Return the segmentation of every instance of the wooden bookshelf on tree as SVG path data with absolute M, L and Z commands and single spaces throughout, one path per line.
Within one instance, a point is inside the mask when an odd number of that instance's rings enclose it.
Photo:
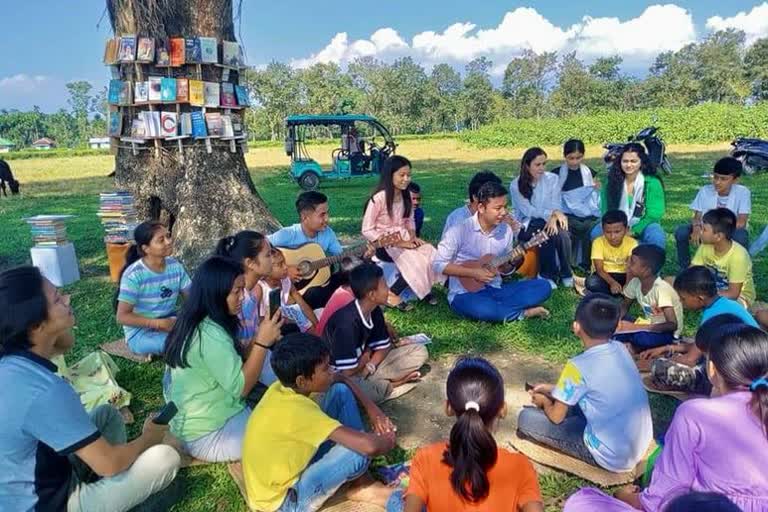
M 153 150 L 157 158 L 164 151 L 175 149 L 179 160 L 183 163 L 185 145 L 204 144 L 208 153 L 212 153 L 213 145 L 221 141 L 234 153 L 240 150 L 247 153 L 247 138 L 242 111 L 250 106 L 250 92 L 238 82 L 240 73 L 245 67 L 242 49 L 239 43 L 203 36 L 187 37 L 152 38 L 128 34 L 107 40 L 103 62 L 112 69 L 108 92 L 109 113 L 108 130 L 114 154 L 123 142 L 136 156 L 140 151 Z

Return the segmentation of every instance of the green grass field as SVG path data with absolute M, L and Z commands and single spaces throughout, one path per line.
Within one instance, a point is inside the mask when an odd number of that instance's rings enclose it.
M 103 343 L 123 335 L 115 322 L 110 302 L 116 286 L 109 282 L 102 230 L 96 215 L 99 192 L 113 190 L 112 180 L 106 176 L 114 166 L 112 156 L 90 156 L 84 157 L 19 160 L 10 162 L 18 180 L 22 182 L 22 196 L 0 199 L 0 268 L 28 262 L 31 238 L 22 217 L 37 214 L 75 214 L 68 224 L 69 238 L 74 242 L 80 264 L 82 280 L 68 288 L 77 319 L 77 343 L 68 360 L 74 361 Z M 430 352 L 435 356 L 468 352 L 513 351 L 538 355 L 558 364 L 580 351 L 578 342 L 568 331 L 577 299 L 573 291 L 558 290 L 547 304 L 553 314 L 551 320 L 503 325 L 478 324 L 456 318 L 444 302 L 436 308 L 420 307 L 407 314 L 387 313 L 400 332 L 428 332 L 434 339 Z M 508 183 L 519 167 L 520 150 L 477 150 L 454 140 L 409 140 L 402 143 L 398 151 L 414 161 L 414 179 L 422 186 L 426 216 L 424 236 L 436 243 L 446 215 L 465 199 L 467 180 L 479 169 L 492 169 Z M 705 147 L 670 147 L 674 176 L 666 177 L 667 211 L 663 224 L 668 236 L 668 251 L 673 250 L 671 233 L 676 225 L 689 219 L 688 205 L 716 159 L 725 154 L 727 146 Z M 253 149 L 246 155 L 255 184 L 278 219 L 284 224 L 294 223 L 293 201 L 299 188 L 287 178 L 287 159 L 280 148 L 263 147 Z M 173 509 L 182 511 L 240 511 L 246 509 L 224 465 L 211 465 L 184 470 L 185 499 Z M 320 189 L 330 197 L 332 225 L 339 234 L 357 236 L 364 202 L 375 183 L 372 178 L 325 183 Z M 137 419 L 132 429 L 135 434 L 147 413 L 161 406 L 160 380 L 162 367 L 161 362 L 141 366 L 119 359 L 119 383 L 134 394 L 131 408 Z M 768 218 L 768 188 L 762 185 L 763 176 L 742 180 L 753 192 L 752 238 L 756 238 Z M 551 508 L 580 485 L 580 481 L 556 474 L 542 477 L 542 486 Z M 661 432 L 675 404 L 671 401 L 654 397 L 652 403 L 657 420 L 656 429 Z M 309 150 L 326 164 L 332 146 L 314 146 Z M 599 148 L 589 148 L 590 165 L 602 171 Z M 697 319 L 691 314 L 686 319 L 686 335 L 693 334 Z M 765 259 L 755 261 L 755 277 L 768 270 Z M 764 281 L 757 276 L 758 295 L 764 296 L 768 290 Z M 547 148 L 552 160 L 559 160 L 560 148 Z M 664 269 L 670 274 L 676 270 L 670 261 Z

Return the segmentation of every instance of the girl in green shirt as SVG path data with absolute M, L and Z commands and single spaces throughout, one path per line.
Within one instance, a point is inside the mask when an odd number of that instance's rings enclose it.
M 660 224 L 665 212 L 665 194 L 662 182 L 650 161 L 643 146 L 637 143 L 628 143 L 609 169 L 607 181 L 601 190 L 601 210 L 603 214 L 611 210 L 623 210 L 627 215 L 632 236 L 636 238 L 640 244 L 653 244 L 665 250 L 666 236 Z M 592 240 L 602 235 L 602 226 L 598 223 L 592 231 Z

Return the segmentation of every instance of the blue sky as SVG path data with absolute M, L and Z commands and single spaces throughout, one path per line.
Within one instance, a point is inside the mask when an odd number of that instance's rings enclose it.
M 750 41 L 768 35 L 768 2 L 736 0 L 728 2 L 672 0 L 671 4 L 609 0 L 503 2 L 491 0 L 391 0 L 375 3 L 299 1 L 287 2 L 244 0 L 240 33 L 251 65 L 262 65 L 276 58 L 300 68 L 316 62 L 336 61 L 342 65 L 363 54 L 386 60 L 409 54 L 428 68 L 436 62 L 448 62 L 460 68 L 475 56 L 486 55 L 497 65 L 493 72 L 499 75 L 507 61 L 526 47 L 539 51 L 576 51 L 585 60 L 618 53 L 625 58 L 625 71 L 641 74 L 658 51 L 678 48 L 718 28 L 735 27 L 746 31 Z M 66 106 L 66 81 L 85 79 L 101 87 L 108 79 L 108 72 L 101 63 L 104 40 L 111 35 L 108 20 L 101 18 L 104 8 L 103 0 L 43 0 L 20 2 L 1 0 L 3 26 L 0 32 L 0 108 L 28 109 L 37 104 L 46 112 Z

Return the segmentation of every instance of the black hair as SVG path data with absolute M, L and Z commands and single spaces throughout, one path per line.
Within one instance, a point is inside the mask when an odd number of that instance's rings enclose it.
M 468 197 L 471 203 L 476 197 L 481 186 L 487 182 L 495 182 L 502 185 L 502 179 L 490 170 L 482 170 L 474 175 L 470 181 L 468 187 Z
M 413 182 L 410 182 L 408 187 L 408 191 L 413 193 L 420 194 L 421 192 L 421 188 L 419 184 L 415 182 L 411 181 Z
M 714 365 L 728 390 L 750 390 L 752 394 L 750 407 L 761 423 L 765 434 L 768 434 L 768 384 L 751 387 L 752 383 L 759 379 L 768 379 L 768 333 L 758 328 L 742 324 L 723 327 L 723 334 L 719 342 L 711 345 L 709 352 L 709 359 Z
M 238 232 L 236 235 L 225 237 L 219 240 L 214 251 L 215 255 L 232 259 L 244 264 L 245 258 L 257 259 L 265 244 L 266 237 L 262 234 L 255 231 L 246 230 Z
M 0 311 L 4 312 L 0 316 L 0 357 L 12 352 L 31 348 L 30 331 L 41 325 L 48 317 L 48 305 L 44 290 L 43 276 L 38 268 L 30 265 L 23 265 L 0 272 Z
M 733 234 L 736 228 L 737 217 L 729 208 L 716 208 L 705 213 L 702 218 L 702 222 L 711 226 L 714 233 L 719 233 L 724 235 L 727 240 L 732 240 Z
M 317 366 L 330 358 L 330 350 L 325 340 L 313 334 L 296 332 L 287 335 L 278 340 L 272 348 L 271 357 L 271 366 L 279 381 L 286 387 L 295 388 L 297 378 L 301 376 L 311 379 Z
M 197 335 L 201 343 L 205 342 L 198 328 L 204 319 L 209 318 L 227 332 L 232 339 L 235 349 L 240 353 L 240 344 L 236 342 L 239 328 L 239 320 L 237 316 L 230 313 L 226 300 L 237 277 L 243 274 L 243 268 L 240 262 L 220 256 L 212 256 L 200 265 L 194 275 L 188 298 L 184 301 L 176 322 L 166 340 L 164 351 L 165 362 L 172 368 L 188 368 L 187 356 L 192 336 Z
M 708 353 L 712 345 L 718 343 L 723 333 L 723 329 L 730 325 L 745 325 L 742 319 L 735 315 L 729 313 L 725 313 L 711 317 L 700 325 L 695 336 L 695 345 L 702 353 Z
M 499 183 L 491 181 L 483 184 L 478 191 L 476 196 L 479 204 L 487 204 L 491 199 L 506 196 L 508 193 L 507 189 Z
M 741 176 L 743 172 L 743 164 L 739 159 L 729 156 L 727 156 L 720 159 L 714 164 L 713 173 L 719 175 L 732 176 L 737 178 Z
M 582 140 L 578 139 L 569 139 L 564 143 L 563 150 L 563 155 L 566 156 L 573 153 L 577 153 L 585 154 L 585 146 Z
M 626 213 L 622 210 L 608 210 L 602 217 L 601 222 L 602 226 L 613 224 L 621 223 L 624 227 L 628 227 L 628 219 Z
M 741 512 L 741 509 L 725 496 L 717 493 L 691 492 L 687 494 L 678 496 L 668 503 L 663 512 Z
M 411 162 L 403 156 L 399 155 L 393 155 L 385 160 L 381 168 L 379 181 L 375 189 L 373 194 L 368 200 L 365 205 L 372 200 L 372 196 L 382 190 L 385 192 L 385 201 L 388 214 L 391 216 L 394 202 L 394 194 L 400 191 L 404 207 L 403 218 L 410 217 L 412 210 L 412 205 L 409 190 L 401 191 L 396 190 L 392 182 L 393 176 L 398 170 L 404 167 L 411 167 Z
M 647 154 L 645 149 L 641 144 L 632 142 L 625 145 L 620 153 L 614 160 L 608 172 L 606 190 L 607 206 L 608 210 L 620 209 L 620 204 L 625 176 L 621 166 L 621 161 L 624 154 L 629 152 L 637 154 L 641 162 L 641 168 L 640 172 L 646 177 L 653 176 L 661 182 L 661 178 L 657 174 L 656 170 Z
M 701 295 L 711 298 L 717 296 L 717 285 L 715 277 L 710 269 L 704 266 L 696 265 L 687 268 L 680 272 L 675 279 L 674 284 L 675 291 L 686 293 L 692 295 Z
M 356 299 L 360 300 L 364 298 L 366 294 L 375 289 L 378 285 L 379 279 L 383 278 L 383 271 L 377 264 L 366 262 L 354 267 L 349 274 L 350 287 Z
M 530 165 L 538 156 L 547 156 L 547 153 L 542 149 L 538 147 L 532 147 L 525 151 L 521 160 L 519 180 L 518 181 L 518 189 L 522 196 L 530 200 L 533 193 L 533 180 L 530 171 Z
M 590 293 L 578 303 L 575 313 L 575 321 L 579 323 L 584 332 L 591 338 L 597 340 L 610 338 L 615 332 L 621 317 L 621 309 L 616 300 L 607 294 L 599 293 Z
M 328 199 L 326 195 L 317 191 L 307 191 L 300 194 L 296 199 L 295 206 L 297 212 L 299 216 L 305 211 L 309 210 L 313 211 L 320 205 L 328 202 Z
M 131 244 L 126 254 L 125 264 L 121 270 L 117 281 L 118 287 L 113 298 L 113 308 L 115 312 L 117 311 L 118 299 L 122 277 L 127 268 L 140 259 L 145 256 L 144 250 L 141 248 L 145 245 L 149 245 L 157 232 L 162 228 L 166 227 L 161 221 L 147 221 L 138 225 L 134 230 L 134 239 L 135 243 Z
M 446 386 L 448 403 L 456 416 L 456 421 L 451 430 L 449 443 L 443 454 L 443 462 L 452 468 L 451 477 L 451 484 L 455 493 L 468 502 L 479 502 L 489 495 L 490 485 L 487 473 L 497 462 L 497 444 L 490 428 L 504 406 L 504 381 L 498 370 L 487 359 L 467 357 L 459 359 L 447 378 Z
M 632 255 L 638 258 L 650 269 L 652 274 L 658 276 L 665 262 L 666 254 L 665 250 L 655 245 L 649 244 L 641 244 L 634 248 L 632 252 Z

